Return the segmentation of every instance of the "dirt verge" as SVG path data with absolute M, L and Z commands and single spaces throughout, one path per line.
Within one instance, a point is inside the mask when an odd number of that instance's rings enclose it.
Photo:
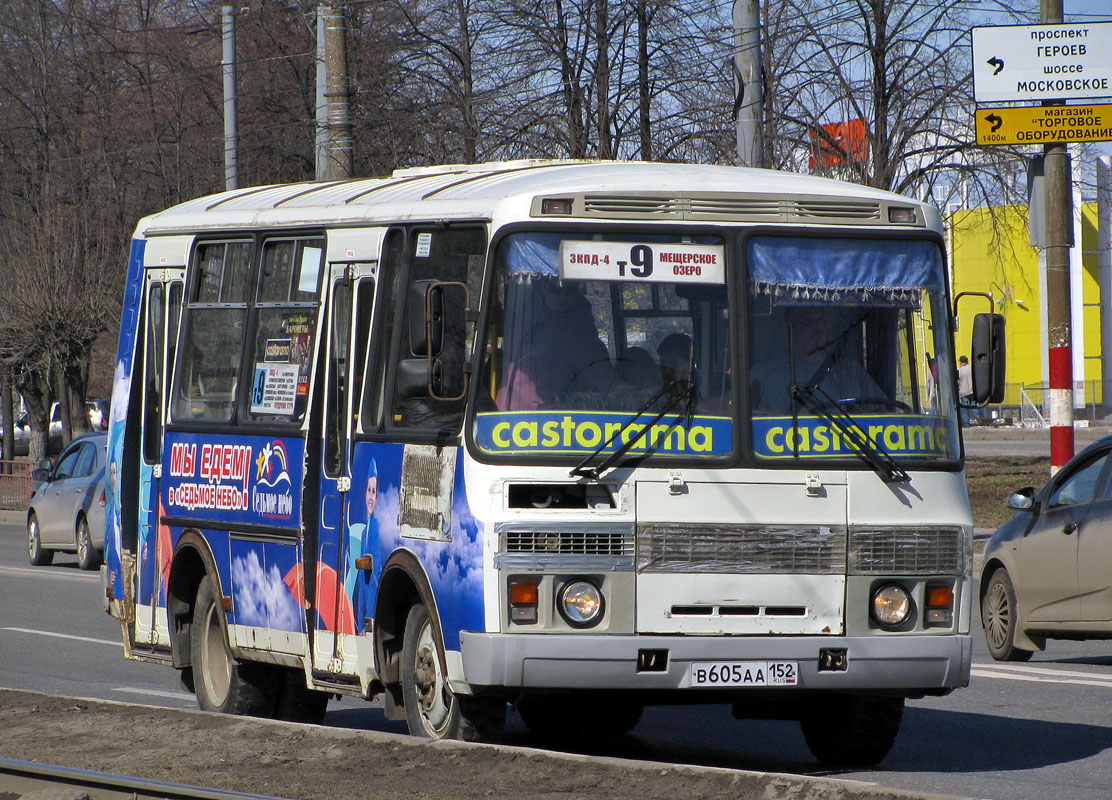
M 754 800 L 904 800 L 934 796 L 889 790 L 848 781 L 593 758 L 525 749 L 447 742 L 432 743 L 391 734 L 295 724 L 0 690 L 0 756 L 167 781 L 307 800 L 486 800 L 492 797 L 520 797 L 535 800 L 634 798 L 641 800 L 719 800 L 726 797 Z

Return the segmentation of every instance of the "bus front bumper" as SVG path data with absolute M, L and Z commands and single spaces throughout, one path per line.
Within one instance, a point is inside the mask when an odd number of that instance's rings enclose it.
M 660 691 L 677 690 L 703 691 L 702 687 L 692 687 L 692 664 L 786 662 L 797 665 L 797 683 L 790 688 L 813 690 L 906 690 L 909 694 L 952 689 L 968 685 L 973 643 L 970 634 L 839 637 L 746 637 L 611 635 L 562 635 L 496 634 L 461 632 L 463 679 L 468 686 L 531 689 L 600 689 Z M 830 654 L 844 651 L 844 668 L 830 668 Z

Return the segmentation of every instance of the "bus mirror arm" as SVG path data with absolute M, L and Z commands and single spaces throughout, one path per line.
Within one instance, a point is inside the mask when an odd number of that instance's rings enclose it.
M 953 299 L 955 330 L 957 325 L 959 302 L 968 297 L 983 298 L 988 304 L 989 312 L 975 313 L 970 351 L 972 372 L 973 403 L 969 404 L 959 402 L 960 407 L 981 408 L 990 403 L 1000 403 L 1004 400 L 1006 371 L 1005 317 L 993 311 L 995 307 L 992 294 L 981 292 L 961 292 Z

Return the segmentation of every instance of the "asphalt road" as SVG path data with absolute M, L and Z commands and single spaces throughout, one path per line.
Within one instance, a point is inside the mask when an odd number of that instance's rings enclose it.
M 650 708 L 632 735 L 616 739 L 603 755 L 658 761 L 815 776 L 829 775 L 868 782 L 895 789 L 998 800 L 1106 800 L 1112 781 L 1112 732 L 1107 711 L 1112 694 L 1112 642 L 1051 642 L 1050 649 L 1025 665 L 998 665 L 988 657 L 978 630 L 971 686 L 948 697 L 909 702 L 900 737 L 879 771 L 829 772 L 813 761 L 795 722 L 736 722 L 725 707 L 706 706 Z M 195 708 L 193 697 L 178 688 L 175 673 L 167 668 L 123 660 L 118 623 L 101 611 L 99 578 L 77 569 L 74 556 L 59 554 L 51 567 L 31 568 L 27 563 L 23 528 L 0 520 L 0 687 L 179 708 Z M 331 703 L 327 725 L 404 733 L 404 725 L 386 721 L 378 705 L 347 699 Z M 507 743 L 537 747 L 515 714 L 510 715 Z
M 969 457 L 1032 456 L 1050 457 L 1050 429 L 1027 429 L 1015 427 L 999 428 L 984 426 L 973 426 L 963 430 L 966 453 Z M 1112 434 L 1112 427 L 1102 424 L 1098 426 L 1074 427 L 1075 452 L 1079 452 L 1089 444 L 1104 436 Z

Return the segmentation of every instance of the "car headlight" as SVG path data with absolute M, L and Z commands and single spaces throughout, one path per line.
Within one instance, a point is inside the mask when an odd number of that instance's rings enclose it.
M 871 603 L 871 614 L 875 622 L 883 628 L 896 628 L 902 625 L 908 618 L 911 612 L 911 599 L 905 588 L 898 584 L 890 583 L 878 587 L 873 593 Z
M 592 582 L 582 579 L 568 581 L 560 590 L 557 599 L 558 611 L 567 623 L 573 627 L 584 628 L 595 626 L 603 617 L 604 601 L 600 589 Z

